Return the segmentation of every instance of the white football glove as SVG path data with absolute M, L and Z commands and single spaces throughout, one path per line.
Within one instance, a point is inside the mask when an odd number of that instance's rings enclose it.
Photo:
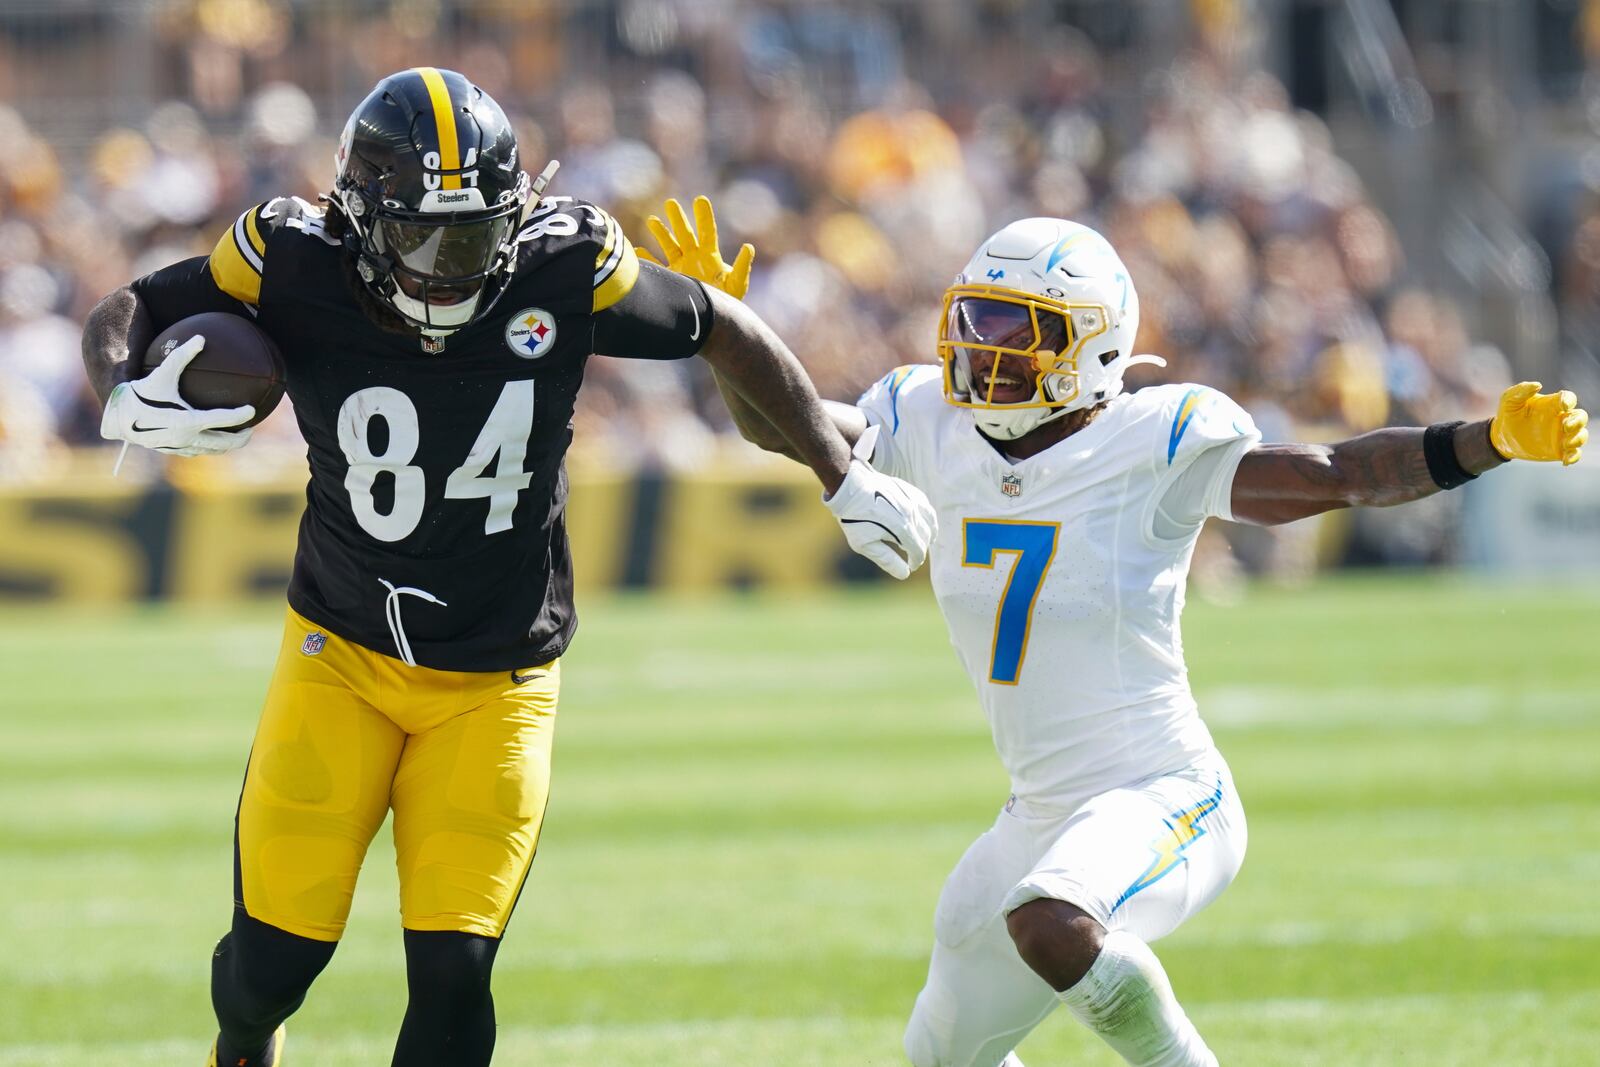
M 832 496 L 824 496 L 824 501 L 839 522 L 852 549 L 871 560 L 892 577 L 903 580 L 923 564 L 937 531 L 937 514 L 923 492 L 915 486 L 875 470 L 865 461 L 871 454 L 880 428 L 871 425 L 857 444 L 846 477 Z
M 225 453 L 243 446 L 251 438 L 251 429 L 225 430 L 221 427 L 237 426 L 253 418 L 256 411 L 252 405 L 221 409 L 196 409 L 180 396 L 178 385 L 182 372 L 204 347 L 204 336 L 196 335 L 177 347 L 157 368 L 141 379 L 118 384 L 107 399 L 101 426 L 101 437 L 147 447 L 168 454 L 187 456 Z

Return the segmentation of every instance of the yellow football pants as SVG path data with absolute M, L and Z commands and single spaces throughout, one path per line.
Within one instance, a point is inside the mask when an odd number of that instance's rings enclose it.
M 237 822 L 238 891 L 248 915 L 297 935 L 329 942 L 341 938 L 359 870 L 370 841 L 392 807 L 403 927 L 422 931 L 460 931 L 498 938 L 502 934 L 535 852 L 548 795 L 551 752 L 559 684 L 559 661 L 518 672 L 462 673 L 415 667 L 335 636 L 291 610 L 248 765 Z

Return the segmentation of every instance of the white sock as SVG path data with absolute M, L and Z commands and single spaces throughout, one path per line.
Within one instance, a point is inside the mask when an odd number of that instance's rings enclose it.
M 1217 1067 L 1218 1063 L 1177 1001 L 1160 961 L 1143 941 L 1124 930 L 1107 933 L 1099 956 L 1081 981 L 1057 996 L 1074 1015 L 1134 1067 Z

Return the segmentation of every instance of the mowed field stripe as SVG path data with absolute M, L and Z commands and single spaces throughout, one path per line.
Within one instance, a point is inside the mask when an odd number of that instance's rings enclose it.
M 1398 686 L 1334 686 L 1311 689 L 1278 685 L 1230 685 L 1197 692 L 1202 717 L 1210 724 L 1241 733 L 1257 727 L 1317 732 L 1356 726 L 1385 732 L 1446 727 L 1477 727 L 1502 719 L 1508 725 L 1519 722 L 1556 724 L 1588 721 L 1594 713 L 1594 693 L 1587 689 L 1443 685 L 1423 689 Z
M 713 1067 L 748 1067 L 779 1051 L 790 1067 L 905 1064 L 898 1046 L 903 1017 L 863 1018 L 730 1018 L 673 1022 L 587 1024 L 547 1027 L 524 1025 L 501 1026 L 497 1042 L 497 1060 L 509 1063 L 603 1063 L 608 1067 L 644 1067 L 663 1062 L 695 1063 Z M 1349 1066 L 1340 1044 L 1377 1022 L 1403 1022 L 1414 1029 L 1396 1051 L 1402 1063 L 1492 1063 L 1487 1059 L 1453 1059 L 1433 1041 L 1432 1031 L 1448 1031 L 1471 1041 L 1477 1032 L 1525 1025 L 1536 1017 L 1576 1024 L 1593 1033 L 1600 1027 L 1600 994 L 1551 994 L 1513 989 L 1494 995 L 1425 995 L 1339 999 L 1290 997 L 1202 1004 L 1191 1013 L 1221 1051 L 1228 1052 L 1230 1035 L 1238 1025 L 1278 1029 L 1284 1048 L 1321 1037 L 1321 1047 L 1306 1047 L 1293 1059 L 1273 1062 Z M 108 1044 L 69 1042 L 0 1047 L 0 1067 L 69 1067 L 103 1058 L 123 1067 L 164 1067 L 198 1061 L 204 1041 L 173 1038 Z M 317 1067 L 367 1067 L 391 1045 L 390 1034 L 374 1032 L 290 1042 L 302 1057 L 315 1050 Z M 1022 1048 L 1066 1046 L 1090 1054 L 1074 1064 L 1110 1065 L 1118 1062 L 1059 1011 Z M 1525 1048 L 1540 1043 L 1534 1033 L 1526 1043 L 1513 1034 L 1507 1037 Z M 1547 1060 L 1519 1058 L 1519 1067 Z M 1266 1065 L 1261 1059 L 1228 1061 Z
M 989 825 L 1008 792 L 980 713 L 925 589 L 804 598 L 589 600 L 582 635 L 567 659 L 551 821 L 497 967 L 501 1064 L 584 1063 L 615 1067 L 903 1067 L 900 1031 L 924 972 L 939 885 L 968 844 Z M 1600 800 L 1593 787 L 1600 718 L 1583 712 L 1600 685 L 1588 596 L 1447 580 L 1338 581 L 1288 593 L 1255 590 L 1235 609 L 1191 600 L 1184 631 L 1199 701 L 1233 767 L 1251 822 L 1250 852 L 1237 884 L 1158 949 L 1183 998 L 1230 1067 L 1403 1067 L 1588 1063 L 1600 1041 L 1600 938 L 1592 896 L 1600 874 Z M 200 1062 L 210 1031 L 206 959 L 228 920 L 232 807 L 283 614 L 275 607 L 214 616 L 184 610 L 0 615 L 0 646 L 19 651 L 0 731 L 0 861 L 10 889 L 0 906 L 0 1067 L 112 1061 L 150 1067 Z M 346 940 L 292 1025 L 294 1061 L 341 1067 L 387 1062 L 405 997 L 392 850 L 384 830 L 369 855 Z M 1032 1066 L 1115 1067 L 1109 1054 L 1062 1015 L 1029 1039 L 1020 1054 Z
M 1435 944 L 1498 941 L 1519 937 L 1535 940 L 1590 940 L 1600 959 L 1600 913 L 1576 912 L 1567 914 L 1503 915 L 1470 917 L 1456 921 L 1380 918 L 1358 921 L 1284 920 L 1243 927 L 1219 927 L 1200 917 L 1157 948 L 1185 954 L 1199 949 L 1248 948 L 1322 949 L 1363 946 L 1391 946 L 1413 941 Z M 837 961 L 843 952 L 864 965 L 876 962 L 922 963 L 931 951 L 931 939 L 888 943 L 877 941 L 814 951 L 786 949 L 779 955 L 772 946 L 752 947 L 747 943 L 706 944 L 669 950 L 620 946 L 538 949 L 535 962 L 523 968 L 534 974 L 594 972 L 633 966 L 694 969 L 782 962 L 793 967 Z M 36 960 L 0 959 L 0 984 L 11 980 L 27 987 L 75 987 L 118 974 L 133 980 L 156 979 L 184 982 L 193 979 L 198 965 L 195 960 L 178 957 L 160 957 L 140 961 L 80 959 Z M 358 951 L 341 955 L 339 972 L 346 977 L 381 973 L 392 961 L 388 952 L 351 959 Z M 1599 971 L 1592 985 L 1600 990 Z

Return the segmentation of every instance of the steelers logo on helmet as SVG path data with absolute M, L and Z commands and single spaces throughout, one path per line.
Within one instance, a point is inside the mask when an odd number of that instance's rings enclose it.
M 505 334 L 506 344 L 514 354 L 525 359 L 536 359 L 546 354 L 555 344 L 557 330 L 554 315 L 543 309 L 534 307 L 520 310 L 513 314 L 508 321 Z

